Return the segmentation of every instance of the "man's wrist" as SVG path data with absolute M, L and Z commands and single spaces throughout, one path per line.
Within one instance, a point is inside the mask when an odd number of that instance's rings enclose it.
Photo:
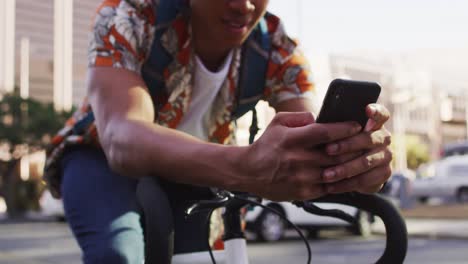
M 223 154 L 224 158 L 227 162 L 227 166 L 225 167 L 229 170 L 224 174 L 227 178 L 223 179 L 222 188 L 227 190 L 238 191 L 244 191 L 248 188 L 246 179 L 250 176 L 246 165 L 247 163 L 247 157 L 248 147 L 244 146 L 224 146 L 225 153 Z

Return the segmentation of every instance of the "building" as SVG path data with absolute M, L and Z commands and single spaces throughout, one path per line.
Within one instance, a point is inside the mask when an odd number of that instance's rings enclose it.
M 2 0 L 0 6 L 0 34 L 0 61 L 5 62 L 4 67 L 0 67 L 0 94 L 11 91 L 14 86 L 21 86 L 22 72 L 26 72 L 22 66 L 26 52 L 29 63 L 29 96 L 44 102 L 53 102 L 56 95 L 55 104 L 63 106 L 72 103 L 76 104 L 82 99 L 85 93 L 85 77 L 86 71 L 88 34 L 92 22 L 92 18 L 100 1 L 90 0 L 43 0 L 39 1 L 21 0 Z M 61 67 L 57 71 L 56 81 L 62 80 L 61 84 L 56 83 L 56 89 L 54 93 L 54 63 Z M 24 49 L 24 43 L 29 43 L 29 49 Z M 69 73 L 62 69 L 69 69 Z
M 451 64 L 451 53 L 457 53 L 460 57 L 468 56 L 468 49 L 452 51 L 428 51 L 394 54 L 387 54 L 376 52 L 358 52 L 350 54 L 335 54 L 330 56 L 330 69 L 332 79 L 341 77 L 350 79 L 374 81 L 380 83 L 382 87 L 380 102 L 388 107 L 392 114 L 392 118 L 388 121 L 387 128 L 395 135 L 403 135 L 410 134 L 420 136 L 430 147 L 432 159 L 439 158 L 441 148 L 444 144 L 468 138 L 467 120 L 468 90 L 468 78 L 461 74 L 448 74 L 450 68 L 457 69 L 463 67 L 457 64 Z M 404 144 L 396 142 L 396 145 L 400 145 L 400 153 L 404 152 Z M 405 163 L 405 155 L 399 155 L 402 159 L 399 164 Z M 445 69 L 441 70 L 440 65 L 444 65 Z M 427 60 L 432 57 L 432 61 Z

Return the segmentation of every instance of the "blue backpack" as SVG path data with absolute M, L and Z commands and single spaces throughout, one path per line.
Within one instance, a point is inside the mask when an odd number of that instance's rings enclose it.
M 250 128 L 250 132 L 249 143 L 252 143 L 258 130 L 257 120 L 255 106 L 262 97 L 265 85 L 268 58 L 271 50 L 271 42 L 264 16 L 253 30 L 243 45 L 243 57 L 241 63 L 239 86 L 237 90 L 235 105 L 235 109 L 232 114 L 234 120 L 242 116 L 249 111 L 252 111 L 252 122 Z M 167 98 L 163 73 L 164 69 L 172 62 L 172 57 L 168 54 L 159 41 L 167 28 L 163 25 L 167 25 L 176 18 L 179 13 L 187 11 L 188 6 L 184 0 L 160 0 L 159 7 L 154 9 L 156 20 L 156 26 L 155 39 L 152 45 L 150 54 L 141 71 L 143 79 L 149 88 L 157 112 L 162 105 L 157 105 L 159 98 Z M 264 51 L 258 51 L 259 48 Z

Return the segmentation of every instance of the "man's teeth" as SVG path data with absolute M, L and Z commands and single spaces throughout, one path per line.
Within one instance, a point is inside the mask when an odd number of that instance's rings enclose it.
M 242 24 L 230 23 L 231 26 L 238 28 L 241 28 L 245 25 Z

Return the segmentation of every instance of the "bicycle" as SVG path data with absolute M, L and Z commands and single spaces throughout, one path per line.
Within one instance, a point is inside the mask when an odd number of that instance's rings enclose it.
M 261 198 L 245 193 L 235 193 L 222 190 L 217 192 L 213 200 L 201 200 L 186 209 L 187 217 L 202 212 L 208 212 L 207 226 L 212 211 L 218 208 L 224 208 L 223 216 L 224 228 L 224 251 L 219 251 L 197 252 L 173 255 L 172 264 L 205 264 L 209 263 L 222 264 L 248 264 L 247 244 L 241 223 L 241 209 L 247 206 L 260 206 L 277 214 L 294 227 L 304 241 L 308 252 L 307 263 L 311 263 L 312 258 L 310 246 L 303 233 L 280 212 L 261 203 Z M 317 203 L 335 203 L 353 206 L 373 214 L 382 219 L 386 230 L 386 245 L 383 253 L 375 264 L 394 264 L 403 263 L 407 252 L 408 242 L 406 225 L 398 210 L 386 199 L 378 195 L 368 195 L 357 193 L 346 193 L 337 195 L 331 195 L 308 201 L 293 201 L 292 203 L 310 213 L 325 216 L 332 216 L 353 223 L 355 218 L 339 210 L 324 210 L 314 204 Z M 142 208 L 145 218 L 145 227 L 157 222 L 157 216 L 152 214 L 151 201 L 142 201 Z M 150 244 L 146 246 L 145 263 L 153 263 L 157 260 L 151 254 L 159 249 Z M 158 236 L 149 229 L 145 236 Z

